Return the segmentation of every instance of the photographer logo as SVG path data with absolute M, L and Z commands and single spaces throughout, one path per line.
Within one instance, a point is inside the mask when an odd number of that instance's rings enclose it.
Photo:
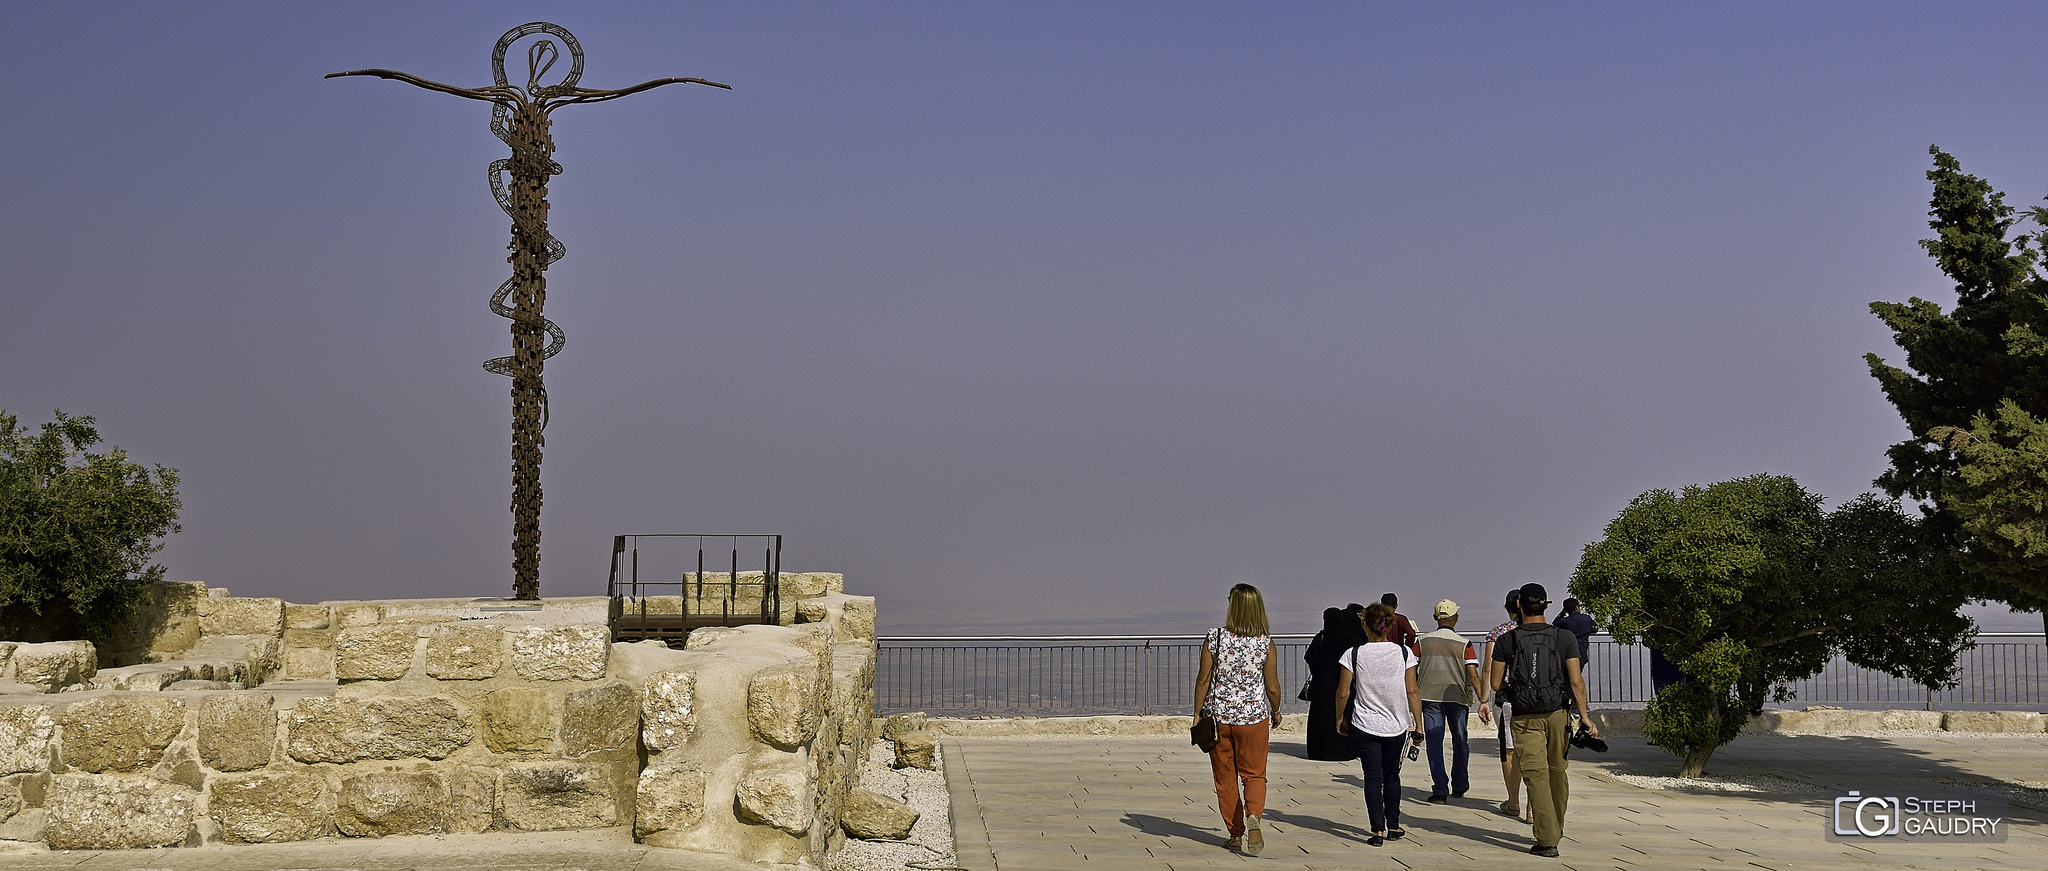
M 2002 842 L 2007 838 L 2006 802 L 1996 797 L 1963 794 L 1865 795 L 1860 791 L 1853 790 L 1832 799 L 1827 832 L 1829 840 L 1866 840 L 1879 839 Z

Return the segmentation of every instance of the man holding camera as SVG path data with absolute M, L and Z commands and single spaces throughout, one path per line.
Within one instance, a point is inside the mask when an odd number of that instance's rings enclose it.
M 1493 645 L 1491 659 L 1505 666 L 1494 671 L 1492 691 L 1505 694 L 1512 708 L 1513 750 L 1525 782 L 1536 843 L 1529 852 L 1538 856 L 1557 857 L 1568 799 L 1566 755 L 1569 740 L 1568 709 L 1575 706 L 1587 735 L 1596 739 L 1600 732 L 1588 715 L 1579 646 L 1573 634 L 1548 623 L 1543 615 L 1549 601 L 1543 585 L 1531 583 L 1520 588 L 1521 624 Z

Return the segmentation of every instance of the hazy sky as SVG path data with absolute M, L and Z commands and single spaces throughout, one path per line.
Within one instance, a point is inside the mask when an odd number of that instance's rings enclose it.
M 583 85 L 615 88 L 666 75 L 714 78 L 734 91 L 678 86 L 556 113 L 552 229 L 570 252 L 549 274 L 548 310 L 570 341 L 549 364 L 542 592 L 602 594 L 611 535 L 627 532 L 783 532 L 786 569 L 845 572 L 851 591 L 879 595 L 884 632 L 1189 632 L 1217 621 L 1230 583 L 1261 584 L 1280 630 L 1313 630 L 1323 607 L 1398 590 L 1410 615 L 1448 594 L 1491 616 L 1502 589 L 1534 579 L 1560 592 L 1581 550 L 1636 493 L 1765 472 L 1791 475 L 1835 504 L 1865 490 L 1904 429 L 1865 371 L 1864 351 L 1901 359 L 1868 302 L 1954 295 L 1923 252 L 1932 142 L 2027 206 L 2048 192 L 2048 7 L 2040 4 L 1219 4 L 1215 3 L 7 4 L 0 265 L 0 406 L 38 426 L 54 408 L 97 417 L 109 442 L 182 473 L 185 525 L 161 556 L 172 577 L 294 599 L 510 594 L 509 381 L 479 368 L 510 343 L 485 301 L 507 274 L 508 219 L 491 203 L 484 167 L 507 154 L 481 104 L 374 79 L 322 80 L 326 72 L 382 66 L 465 87 L 487 84 L 492 43 L 516 24 L 549 19 L 575 32 L 588 56 Z M 2030 615 L 1991 628 L 2039 629 Z

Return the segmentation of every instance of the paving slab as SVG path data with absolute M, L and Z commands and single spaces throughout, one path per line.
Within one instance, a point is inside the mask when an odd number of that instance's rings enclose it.
M 1572 796 L 1559 860 L 1527 855 L 1533 841 L 1528 824 L 1493 812 L 1506 793 L 1492 739 L 1475 738 L 1471 793 L 1442 806 L 1427 804 L 1427 763 L 1404 763 L 1402 821 L 1409 837 L 1371 848 L 1357 764 L 1309 761 L 1299 741 L 1276 740 L 1268 765 L 1267 849 L 1256 859 L 1228 852 L 1205 756 L 1176 737 L 965 737 L 948 740 L 945 750 L 961 867 L 973 871 L 1052 871 L 1073 868 L 1273 869 L 1558 868 L 1672 871 L 1679 869 L 1774 869 L 2035 868 L 2048 866 L 2048 795 L 2021 792 L 2010 805 L 2008 841 L 1995 843 L 1831 842 L 1823 834 L 1833 798 L 1849 790 L 1965 788 L 2000 783 L 2048 781 L 2048 736 L 1919 733 L 1878 736 L 1746 735 L 1719 751 L 1708 766 L 1708 776 L 1766 784 L 1762 792 L 1709 788 L 1647 789 L 1625 778 L 1674 775 L 1679 760 L 1635 736 L 1612 738 L 1607 755 L 1575 751 L 1570 774 Z

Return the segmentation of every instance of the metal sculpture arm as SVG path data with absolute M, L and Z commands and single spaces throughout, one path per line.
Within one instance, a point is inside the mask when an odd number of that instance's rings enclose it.
M 370 76 L 404 82 L 422 88 L 480 101 L 497 102 L 516 99 L 517 90 L 506 86 L 496 86 L 485 88 L 460 88 L 423 79 L 406 73 L 384 69 L 366 69 L 328 74 L 322 78 L 358 76 Z
M 625 88 L 608 90 L 598 89 L 576 88 L 567 95 L 555 101 L 563 104 L 574 103 L 589 103 L 602 102 L 672 84 L 684 83 L 705 85 L 728 90 L 733 89 L 728 85 L 698 78 L 684 78 L 672 77 L 650 81 Z

